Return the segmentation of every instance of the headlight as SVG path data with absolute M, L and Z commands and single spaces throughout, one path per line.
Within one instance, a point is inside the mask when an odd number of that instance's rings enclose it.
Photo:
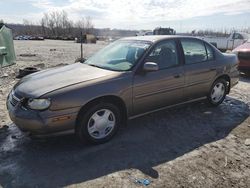
M 39 110 L 43 110 L 47 109 L 50 105 L 51 103 L 49 99 L 29 99 L 28 102 L 28 106 L 30 109 Z

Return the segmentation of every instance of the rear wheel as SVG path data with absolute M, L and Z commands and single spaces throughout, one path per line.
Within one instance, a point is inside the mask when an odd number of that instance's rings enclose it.
M 98 104 L 93 106 L 88 109 L 87 112 L 81 113 L 80 112 L 76 127 L 76 133 L 78 137 L 81 141 L 85 141 L 97 144 L 100 144 L 108 141 L 115 135 L 119 128 L 121 123 L 121 117 L 120 110 L 114 105 L 110 103 L 100 103 Z
M 223 79 L 220 79 L 216 80 L 213 84 L 207 97 L 209 102 L 212 106 L 217 106 L 222 103 L 225 98 L 225 97 L 227 93 L 228 86 L 226 81 Z

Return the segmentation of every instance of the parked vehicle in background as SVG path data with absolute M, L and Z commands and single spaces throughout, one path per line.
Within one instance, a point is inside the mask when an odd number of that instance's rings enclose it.
M 234 49 L 233 52 L 233 53 L 237 54 L 239 61 L 239 70 L 244 73 L 250 76 L 250 38 L 248 41 Z
M 221 51 L 224 52 L 228 50 L 232 50 L 240 45 L 244 43 L 250 39 L 250 35 L 246 33 L 240 32 L 233 32 L 235 33 L 231 33 L 229 37 L 202 37 L 200 38 L 212 44 L 216 47 Z
M 38 36 L 32 36 L 28 39 L 31 40 L 44 40 L 44 37 Z
M 14 37 L 14 40 L 44 40 L 44 37 L 38 36 L 33 36 L 25 35 L 22 35 Z
M 39 136 L 69 133 L 73 132 L 82 140 L 86 140 L 95 143 L 102 143 L 111 139 L 116 133 L 121 125 L 128 119 L 132 119 L 142 115 L 176 105 L 207 98 L 210 104 L 214 106 L 221 104 L 232 87 L 238 83 L 238 60 L 235 54 L 223 54 L 212 45 L 198 38 L 177 36 L 153 36 L 130 37 L 118 40 L 104 48 L 82 63 L 77 63 L 59 68 L 41 71 L 24 77 L 14 86 L 7 98 L 7 106 L 11 120 L 22 130 L 30 132 L 34 135 Z
M 24 37 L 25 36 L 18 36 L 14 37 L 14 40 L 25 40 Z
M 75 39 L 75 42 L 80 43 L 82 39 L 83 44 L 84 43 L 96 43 L 97 39 L 95 35 L 91 34 L 83 34 L 82 38 L 80 37 L 82 36 L 80 36 Z
M 156 28 L 152 31 L 147 31 L 143 30 L 145 31 L 140 31 L 140 32 L 136 34 L 136 36 L 140 36 L 155 35 L 175 35 L 176 33 L 177 32 L 173 29 L 169 27 L 170 28 L 166 28 L 158 27 Z
M 25 35 L 19 35 L 21 36 L 17 36 L 13 39 L 16 40 L 30 40 L 31 36 Z
M 156 35 L 175 35 L 176 33 L 177 32 L 173 29 L 169 27 L 170 28 L 165 28 L 157 27 L 159 28 L 155 28 L 153 31 L 153 34 Z
M 138 36 L 142 36 L 153 35 L 153 32 L 151 31 L 140 31 L 140 32 L 135 35 Z

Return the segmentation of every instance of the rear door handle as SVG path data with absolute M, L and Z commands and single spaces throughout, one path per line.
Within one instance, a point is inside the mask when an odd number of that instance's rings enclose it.
M 175 76 L 174 74 L 174 78 L 180 78 L 182 76 L 180 74 L 176 74 Z

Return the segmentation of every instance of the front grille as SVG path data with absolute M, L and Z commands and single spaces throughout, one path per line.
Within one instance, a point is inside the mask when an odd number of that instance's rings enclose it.
M 238 58 L 244 60 L 250 60 L 250 52 L 238 52 Z
M 15 106 L 22 100 L 16 96 L 14 92 L 15 91 L 12 91 L 9 96 L 9 100 L 12 105 Z

